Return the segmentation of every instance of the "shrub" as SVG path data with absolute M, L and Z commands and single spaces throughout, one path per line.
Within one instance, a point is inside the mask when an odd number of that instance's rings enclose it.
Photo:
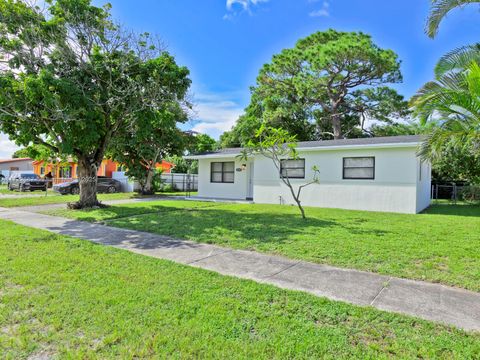
M 465 201 L 473 203 L 479 203 L 480 201 L 480 186 L 477 186 L 473 185 L 471 186 L 467 186 L 462 189 L 460 193 L 460 198 Z
M 162 184 L 161 189 L 160 187 L 160 192 L 173 192 L 177 191 L 176 186 L 171 184 Z

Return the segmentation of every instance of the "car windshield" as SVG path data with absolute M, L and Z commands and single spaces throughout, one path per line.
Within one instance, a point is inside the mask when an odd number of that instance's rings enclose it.
M 35 174 L 21 174 L 21 178 L 28 179 L 39 179 L 39 176 Z

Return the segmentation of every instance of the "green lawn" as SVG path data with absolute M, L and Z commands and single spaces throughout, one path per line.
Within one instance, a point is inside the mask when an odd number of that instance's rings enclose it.
M 40 205 L 53 204 L 58 204 L 78 201 L 79 197 L 78 195 L 66 195 L 60 196 L 60 195 L 49 190 L 48 196 L 38 197 L 30 197 L 26 196 L 11 198 L 0 198 L 0 207 L 16 207 Z M 101 201 L 112 200 L 118 200 L 134 198 L 142 198 L 142 196 L 132 192 L 132 193 L 99 194 L 97 198 Z M 170 193 L 158 193 L 154 196 L 162 197 L 181 196 L 185 196 L 185 193 L 181 192 L 174 192 Z M 17 192 L 13 194 L 25 194 Z M 152 196 L 144 196 L 148 198 Z
M 0 221 L 0 353 L 4 359 L 41 358 L 53 357 L 86 359 L 125 358 L 349 358 L 478 358 L 480 354 L 480 334 L 470 333 L 408 317 L 326 300 L 305 293 L 295 292 L 225 276 L 75 239 Z
M 89 221 L 100 221 L 112 226 L 141 230 L 206 243 L 283 255 L 292 258 L 343 267 L 363 270 L 400 277 L 423 280 L 480 291 L 480 207 L 464 205 L 438 205 L 431 207 L 426 214 L 412 215 L 312 208 L 307 209 L 308 220 L 300 219 L 296 207 L 273 205 L 227 204 L 184 201 L 159 201 L 125 205 L 90 211 L 55 210 L 47 213 Z
M 0 194 L 6 194 L 11 193 L 8 189 L 7 185 L 5 184 L 0 184 Z

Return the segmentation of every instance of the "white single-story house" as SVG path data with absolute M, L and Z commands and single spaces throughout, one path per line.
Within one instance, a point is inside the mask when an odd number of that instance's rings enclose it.
M 8 178 L 12 175 L 12 173 L 20 171 L 25 172 L 33 173 L 33 163 L 32 159 L 28 158 L 15 158 L 13 159 L 0 159 L 0 183 L 6 182 Z
M 11 171 L 33 171 L 33 163 L 32 159 L 28 158 L 15 158 L 11 159 L 0 159 L 0 170 Z
M 314 174 L 312 167 L 316 166 L 320 171 L 319 182 L 304 188 L 300 199 L 305 206 L 405 213 L 419 213 L 430 205 L 431 179 L 431 166 L 416 155 L 421 140 L 419 136 L 385 137 L 302 142 L 297 144 L 298 159 L 284 159 L 280 170 L 288 174 L 292 184 L 299 186 L 313 180 Z M 295 204 L 288 188 L 282 181 L 279 173 L 272 160 L 261 155 L 254 155 L 246 160 L 241 157 L 242 148 L 229 148 L 222 150 L 186 157 L 199 160 L 198 197 L 234 200 L 252 200 L 256 203 L 275 204 Z

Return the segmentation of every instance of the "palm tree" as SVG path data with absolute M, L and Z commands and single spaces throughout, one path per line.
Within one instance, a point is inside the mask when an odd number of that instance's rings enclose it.
M 429 37 L 434 38 L 438 31 L 439 26 L 441 22 L 447 14 L 455 8 L 464 6 L 469 4 L 476 3 L 480 3 L 480 0 L 431 0 L 432 3 L 429 16 L 427 20 L 426 28 L 426 32 Z
M 480 65 L 475 61 L 462 71 L 457 70 L 437 74 L 436 80 L 428 83 L 412 98 L 411 104 L 414 108 L 414 112 L 423 124 L 434 122 L 436 125 L 423 143 L 420 152 L 422 158 L 433 160 L 441 154 L 442 150 L 447 143 L 460 149 L 467 149 L 473 156 L 480 156 Z

